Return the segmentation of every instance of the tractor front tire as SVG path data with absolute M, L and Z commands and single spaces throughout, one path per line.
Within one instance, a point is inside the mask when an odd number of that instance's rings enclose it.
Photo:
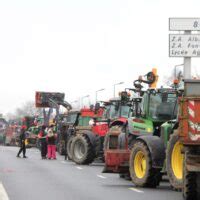
M 129 169 L 131 178 L 133 183 L 137 186 L 142 187 L 149 187 L 154 188 L 158 186 L 161 180 L 161 172 L 160 174 L 161 169 L 159 169 L 152 167 L 152 161 L 151 154 L 147 146 L 144 142 L 137 140 L 139 141 L 135 141 L 131 150 L 129 165 Z
M 166 153 L 166 168 L 169 180 L 170 183 L 173 189 L 178 191 L 182 189 L 183 185 L 183 155 L 181 152 L 183 147 L 179 140 L 179 137 L 177 131 L 174 131 L 174 132 L 170 137 L 167 148 Z
M 72 160 L 77 164 L 89 164 L 93 162 L 96 156 L 95 155 L 95 150 L 92 145 L 89 139 L 86 135 L 81 134 L 76 136 L 75 137 L 72 142 L 71 146 L 72 150 Z

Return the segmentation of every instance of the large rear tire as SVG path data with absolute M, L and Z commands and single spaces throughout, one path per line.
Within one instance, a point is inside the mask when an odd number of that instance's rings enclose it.
M 72 150 L 72 160 L 77 164 L 89 164 L 93 162 L 96 156 L 95 155 L 95 150 L 92 145 L 89 139 L 86 135 L 81 134 L 81 135 L 76 135 L 72 142 L 71 146 Z
M 183 171 L 183 178 L 184 176 L 183 183 L 183 196 L 185 200 L 200 200 L 200 172 L 189 172 L 187 169 L 185 160 L 184 158 Z M 185 155 L 187 155 L 186 153 Z
M 166 152 L 166 168 L 169 180 L 170 183 L 173 189 L 177 190 L 181 190 L 183 186 L 183 155 L 181 151 L 182 151 L 183 146 L 180 142 L 179 137 L 177 131 L 174 131 L 174 132 L 170 137 L 168 144 L 168 146 Z
M 72 160 L 72 151 L 71 146 L 72 148 L 71 144 L 72 146 L 72 142 L 74 138 L 74 136 L 70 136 L 68 140 L 67 139 L 66 149 L 66 153 L 68 160 Z
M 131 150 L 129 165 L 129 169 L 131 178 L 133 183 L 137 186 L 144 187 L 150 187 L 154 188 L 154 187 L 158 186 L 161 180 L 161 172 L 160 174 L 161 169 L 159 169 L 152 167 L 152 160 L 150 152 L 147 146 L 144 142 L 137 140 L 139 141 L 134 142 L 133 146 Z

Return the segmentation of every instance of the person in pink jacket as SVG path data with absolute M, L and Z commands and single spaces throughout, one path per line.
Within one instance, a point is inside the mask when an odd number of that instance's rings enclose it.
M 53 130 L 53 126 L 50 126 L 49 130 L 48 128 L 47 138 L 46 136 L 47 140 L 47 152 L 48 150 L 47 158 L 50 159 L 56 159 L 56 136 L 57 138 L 56 134 L 54 134 Z

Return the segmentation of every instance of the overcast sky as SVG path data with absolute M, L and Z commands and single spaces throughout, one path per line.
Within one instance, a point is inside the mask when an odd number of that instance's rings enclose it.
M 183 63 L 182 59 L 168 57 L 168 23 L 169 17 L 200 17 L 200 0 L 141 0 L 137 1 L 131 0 L 0 0 L 0 62 L 1 76 L 0 81 L 1 85 L 0 112 L 11 112 L 18 106 L 29 100 L 34 100 L 35 90 L 65 92 L 67 101 L 73 101 L 82 96 L 90 94 L 91 102 L 95 97 L 95 91 L 102 88 L 107 89 L 103 92 L 99 93 L 99 99 L 105 100 L 113 95 L 113 84 L 122 81 L 126 84 L 116 87 L 117 91 L 127 86 L 132 86 L 132 82 L 138 75 L 146 73 L 153 67 L 157 67 L 160 77 L 170 73 L 174 65 Z M 200 59 L 193 59 L 193 66 L 196 68 L 200 67 Z

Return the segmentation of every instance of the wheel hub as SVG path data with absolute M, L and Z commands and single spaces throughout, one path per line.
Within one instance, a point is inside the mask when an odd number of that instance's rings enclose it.
M 143 178 L 145 176 L 146 170 L 147 165 L 146 160 L 145 154 L 141 151 L 138 151 L 135 156 L 134 161 L 134 169 L 135 173 L 138 178 Z
M 181 154 L 181 151 L 183 146 L 180 142 L 176 142 L 176 144 L 174 146 L 172 153 L 171 159 L 172 169 L 174 174 L 177 179 L 182 179 L 183 177 L 183 154 Z

